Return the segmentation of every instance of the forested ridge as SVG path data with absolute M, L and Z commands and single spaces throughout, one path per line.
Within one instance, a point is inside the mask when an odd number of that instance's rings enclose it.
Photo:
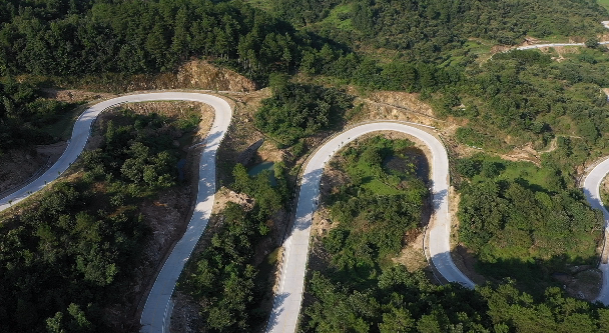
M 553 35 L 566 36 L 574 35 L 593 36 L 604 31 L 598 23 L 608 15 L 603 8 L 593 0 L 578 1 L 574 0 L 561 1 L 541 0 L 521 1 L 437 0 L 411 1 L 381 0 L 374 1 L 366 0 L 343 1 L 335 0 L 272 0 L 273 8 L 279 16 L 299 26 L 304 26 L 322 34 L 354 42 L 364 42 L 373 43 L 375 47 L 399 50 L 416 59 L 427 57 L 429 61 L 438 59 L 429 55 L 440 54 L 459 48 L 467 39 L 472 37 L 492 40 L 501 44 L 514 45 L 527 36 L 542 38 Z
M 9 74 L 28 73 L 40 75 L 73 76 L 109 72 L 132 73 L 152 73 L 175 70 L 180 64 L 191 57 L 208 57 L 228 66 L 235 68 L 252 78 L 264 81 L 269 72 L 288 71 L 296 66 L 301 45 L 307 46 L 307 35 L 298 35 L 294 29 L 260 10 L 256 10 L 241 2 L 214 3 L 208 0 L 153 1 L 110 1 L 106 0 L 84 1 L 61 0 L 57 1 L 1 1 L 0 6 L 3 25 L 0 31 L 0 71 L 5 75 Z

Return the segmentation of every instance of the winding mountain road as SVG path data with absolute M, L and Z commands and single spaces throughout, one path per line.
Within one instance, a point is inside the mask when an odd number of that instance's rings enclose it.
M 600 194 L 600 187 L 604 178 L 609 172 L 609 159 L 606 159 L 595 166 L 585 178 L 583 188 L 585 196 L 592 208 L 601 210 L 603 214 L 605 223 L 604 225 L 605 231 L 605 246 L 607 246 L 607 228 L 609 225 L 609 213 L 602 202 Z M 596 300 L 606 305 L 609 305 L 609 264 L 606 257 L 602 256 L 599 268 L 602 272 L 602 287 Z
M 450 235 L 451 221 L 448 205 L 449 173 L 449 162 L 446 150 L 439 140 L 425 131 L 405 123 L 385 122 L 376 122 L 358 126 L 341 133 L 320 147 L 308 161 L 304 169 L 292 233 L 284 242 L 284 258 L 280 274 L 278 289 L 275 296 L 273 309 L 267 328 L 267 332 L 296 332 L 303 295 L 312 219 L 320 198 L 319 187 L 325 165 L 340 148 L 361 136 L 369 133 L 381 131 L 395 131 L 414 136 L 428 146 L 432 154 L 431 169 L 432 192 L 434 209 L 433 223 L 429 229 L 429 254 L 434 265 L 444 278 L 451 282 L 457 282 L 469 288 L 474 288 L 474 283 L 463 274 L 455 265 L 450 255 Z
M 293 231 L 284 243 L 284 258 L 272 313 L 267 328 L 268 332 L 296 332 L 304 289 L 304 281 L 309 248 L 309 240 L 312 217 L 319 200 L 319 185 L 325 165 L 340 148 L 364 134 L 381 131 L 397 131 L 413 136 L 428 146 L 431 152 L 431 175 L 434 212 L 433 221 L 430 226 L 427 253 L 437 270 L 447 281 L 459 283 L 471 289 L 475 285 L 455 265 L 450 256 L 450 239 L 451 219 L 448 207 L 449 174 L 447 153 L 442 143 L 431 134 L 411 124 L 381 121 L 357 126 L 337 135 L 319 148 L 309 160 L 304 169 Z M 149 294 L 141 316 L 142 333 L 168 332 L 169 316 L 172 310 L 171 296 L 180 273 L 206 226 L 213 206 L 215 189 L 216 152 L 231 123 L 232 110 L 229 104 L 221 98 L 199 93 L 165 92 L 122 96 L 99 103 L 87 109 L 76 121 L 70 142 L 66 150 L 57 162 L 39 178 L 10 195 L 0 200 L 0 210 L 5 209 L 39 190 L 56 179 L 77 159 L 89 139 L 91 126 L 98 115 L 105 110 L 119 104 L 150 101 L 184 100 L 206 103 L 215 108 L 215 119 L 206 140 L 206 146 L 200 160 L 197 201 L 193 214 L 184 235 L 175 246 L 159 273 Z

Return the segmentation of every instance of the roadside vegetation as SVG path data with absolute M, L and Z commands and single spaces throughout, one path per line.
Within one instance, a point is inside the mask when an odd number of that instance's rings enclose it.
M 423 179 L 416 177 L 416 169 L 421 166 L 408 159 L 396 164 L 394 158 L 404 158 L 403 151 L 413 144 L 406 140 L 388 140 L 382 137 L 374 137 L 344 150 L 332 164 L 349 177 L 330 191 L 334 194 L 326 198 L 331 218 L 331 228 L 315 245 L 315 260 L 324 268 L 309 273 L 307 289 L 309 299 L 305 308 L 306 316 L 301 325 L 302 330 L 308 332 L 335 332 L 339 331 L 360 332 L 509 332 L 513 331 L 536 332 L 581 330 L 586 333 L 607 329 L 608 310 L 586 302 L 565 297 L 559 287 L 536 290 L 532 293 L 523 293 L 515 280 L 509 278 L 509 274 L 497 278 L 497 282 L 472 291 L 455 284 L 440 286 L 431 283 L 425 272 L 421 270 L 410 272 L 403 266 L 392 261 L 404 245 L 406 231 L 420 227 L 420 215 L 428 194 Z M 400 165 L 405 168 L 393 169 L 389 165 Z M 532 273 L 527 269 L 519 278 Z M 465 195 L 463 201 L 474 201 Z M 593 222 L 595 215 L 588 209 Z M 461 169 L 469 162 L 461 162 Z M 521 209 L 518 214 L 529 213 Z
M 559 169 L 539 168 L 528 162 L 510 162 L 480 154 L 473 157 L 458 160 L 456 168 L 460 174 L 468 178 L 460 186 L 461 198 L 458 215 L 460 223 L 459 240 L 476 253 L 479 272 L 497 281 L 511 277 L 521 289 L 533 294 L 542 294 L 545 287 L 561 283 L 552 277 L 558 273 L 568 273 L 571 267 L 578 265 L 594 265 L 598 262 L 597 245 L 601 240 L 604 220 L 601 214 L 590 209 L 581 190 L 566 186 Z
M 121 327 L 132 323 L 110 323 L 108 307 L 118 303 L 131 303 L 134 295 L 130 290 L 135 268 L 141 264 L 141 253 L 149 237 L 149 228 L 140 211 L 141 203 L 157 196 L 164 190 L 179 184 L 177 162 L 181 153 L 169 133 L 182 135 L 194 129 L 199 122 L 198 118 L 173 119 L 156 114 L 138 115 L 126 109 L 115 114 L 102 129 L 103 141 L 99 149 L 85 152 L 75 174 L 68 179 L 53 185 L 51 189 L 41 194 L 23 210 L 14 207 L 15 215 L 2 222 L 0 231 L 0 291 L 3 301 L 0 307 L 0 332 L 96 332 L 121 331 Z
M 255 257 L 264 256 L 263 249 L 256 245 L 273 235 L 272 215 L 285 208 L 289 194 L 285 168 L 280 164 L 276 165 L 273 172 L 266 170 L 255 176 L 249 176 L 244 166 L 238 163 L 233 170 L 234 181 L 230 188 L 253 199 L 253 206 L 245 207 L 231 202 L 220 212 L 221 222 L 211 240 L 199 255 L 195 256 L 189 263 L 179 283 L 179 288 L 192 297 L 201 307 L 201 320 L 198 325 L 211 332 L 254 331 L 263 329 L 270 312 L 270 297 L 272 293 L 272 271 L 265 261 L 255 261 Z M 271 184 L 272 175 L 277 184 Z
M 415 150 L 412 142 L 402 139 L 391 141 L 381 136 L 377 136 L 359 143 L 356 147 L 348 147 L 342 153 L 337 167 L 345 172 L 348 179 L 328 199 L 327 203 L 334 226 L 323 240 L 323 247 L 332 257 L 332 265 L 336 270 L 336 277 L 342 282 L 364 280 L 377 275 L 392 257 L 396 256 L 405 244 L 404 236 L 407 231 L 420 228 L 422 210 L 430 195 L 424 179 L 417 177 L 414 157 L 407 154 Z
M 288 77 L 283 74 L 272 77 L 271 84 L 273 91 L 272 97 L 263 100 L 260 109 L 255 116 L 256 124 L 258 128 L 275 140 L 283 147 L 288 147 L 298 143 L 302 145 L 303 139 L 322 130 L 336 129 L 342 122 L 345 111 L 353 106 L 352 101 L 353 97 L 338 89 L 314 85 L 292 83 L 288 82 Z
M 76 105 L 44 98 L 41 93 L 32 85 L 25 83 L 18 83 L 13 78 L 9 78 L 0 83 L 0 99 L 2 102 L 0 105 L 0 157 L 3 150 L 13 149 L 35 144 L 43 144 L 54 143 L 56 139 L 49 131 L 48 127 L 60 120 L 62 116 L 70 112 Z

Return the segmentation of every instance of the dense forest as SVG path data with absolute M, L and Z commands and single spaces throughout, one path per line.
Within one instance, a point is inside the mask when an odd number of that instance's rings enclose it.
M 299 140 L 312 135 L 321 130 L 326 130 L 337 127 L 341 123 L 345 110 L 351 108 L 353 97 L 346 94 L 342 91 L 334 88 L 328 88 L 316 85 L 306 85 L 287 82 L 287 76 L 278 76 L 271 78 L 271 86 L 273 90 L 272 98 L 264 99 L 260 108 L 255 117 L 257 127 L 270 136 L 283 146 L 291 146 Z
M 563 36 L 593 36 L 604 31 L 598 23 L 607 17 L 605 10 L 593 0 L 579 1 L 575 0 L 559 1 L 545 0 L 515 1 L 493 0 L 489 1 L 471 0 L 435 0 L 419 1 L 379 0 L 375 1 L 365 0 L 340 1 L 336 0 L 272 0 L 273 8 L 279 16 L 298 26 L 303 26 L 322 35 L 350 44 L 371 43 L 377 48 L 397 50 L 410 59 L 433 61 L 441 60 L 443 55 L 459 48 L 470 38 L 479 38 L 496 42 L 500 44 L 513 45 L 521 41 L 526 35 L 541 38 L 554 35 Z
M 541 293 L 540 287 L 558 283 L 551 278 L 554 273 L 568 271 L 568 265 L 597 264 L 596 244 L 602 239 L 603 219 L 601 214 L 589 208 L 581 191 L 566 186 L 560 171 L 549 167 L 541 169 L 528 162 L 511 162 L 480 155 L 458 161 L 457 170 L 470 180 L 461 184 L 462 197 L 458 216 L 461 223 L 459 231 L 460 240 L 478 254 L 478 268 L 487 277 L 499 280 L 510 276 L 531 293 Z
M 303 330 L 309 332 L 381 332 L 385 333 L 402 332 L 440 333 L 477 332 L 494 332 L 498 333 L 519 332 L 583 332 L 589 333 L 609 331 L 609 310 L 581 300 L 565 297 L 558 287 L 548 288 L 542 296 L 537 298 L 521 292 L 509 282 L 494 288 L 488 285 L 472 292 L 456 285 L 439 286 L 432 284 L 422 273 L 410 273 L 402 265 L 385 269 L 376 276 L 366 281 L 337 281 L 318 272 L 314 272 L 307 289 L 315 298 L 315 302 L 306 311 L 308 318 Z
M 296 36 L 296 30 L 260 10 L 256 10 L 241 2 L 229 2 L 216 4 L 208 0 L 155 1 L 110 1 L 106 0 L 84 1 L 61 0 L 57 1 L 11 1 L 3 0 L 0 4 L 0 14 L 3 23 L 0 33 L 0 71 L 4 74 L 30 73 L 35 75 L 70 76 L 108 72 L 135 73 L 150 73 L 175 70 L 180 64 L 191 57 L 208 57 L 228 66 L 236 68 L 250 77 L 262 80 L 271 72 L 285 72 L 294 68 L 299 55 L 299 45 L 308 45 L 307 35 Z

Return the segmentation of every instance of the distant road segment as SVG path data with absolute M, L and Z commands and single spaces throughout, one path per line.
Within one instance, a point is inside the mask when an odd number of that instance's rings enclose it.
M 448 205 L 449 173 L 449 160 L 444 146 L 437 138 L 423 130 L 403 123 L 385 122 L 362 124 L 338 135 L 319 148 L 306 164 L 302 178 L 296 213 L 292 233 L 284 243 L 284 256 L 278 288 L 275 296 L 273 309 L 267 328 L 267 332 L 278 333 L 296 332 L 303 297 L 306 268 L 309 250 L 309 241 L 313 215 L 318 206 L 320 195 L 320 183 L 325 165 L 337 151 L 350 142 L 365 134 L 381 131 L 392 131 L 401 132 L 415 137 L 427 145 L 431 152 L 431 176 L 434 211 L 433 222 L 429 230 L 429 253 L 433 264 L 446 280 L 459 283 L 469 288 L 473 288 L 475 284 L 455 266 L 450 254 L 450 240 L 451 218 Z

